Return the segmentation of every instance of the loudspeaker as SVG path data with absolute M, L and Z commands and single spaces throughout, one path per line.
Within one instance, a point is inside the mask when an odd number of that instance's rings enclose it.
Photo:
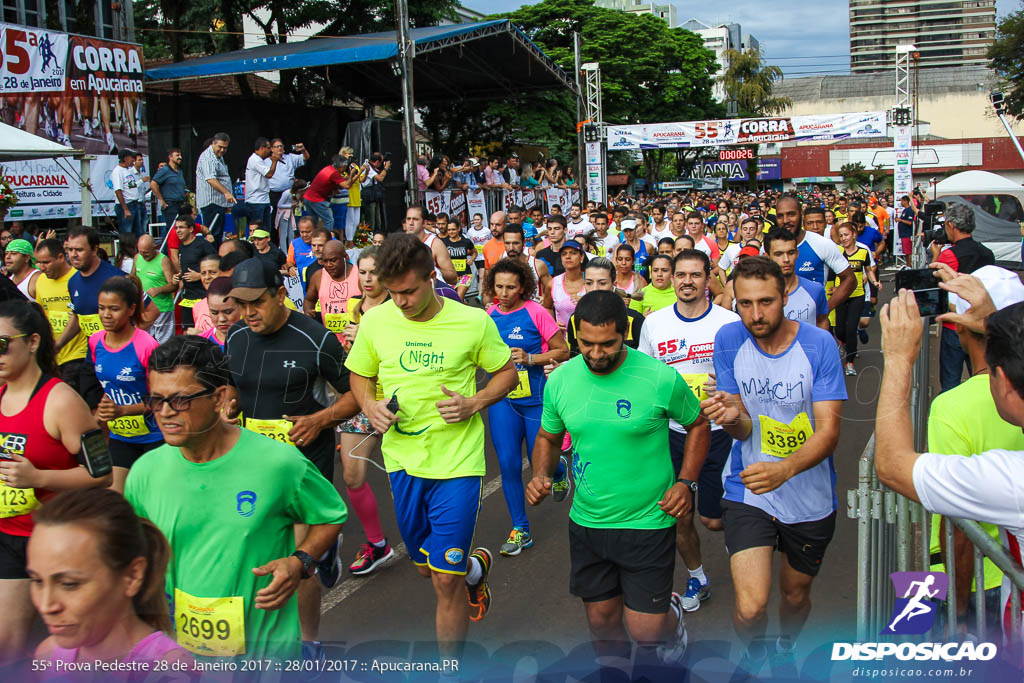
M 405 179 L 403 175 L 406 159 L 402 122 L 382 119 L 366 119 L 348 123 L 343 144 L 354 149 L 359 164 L 374 152 L 379 152 L 391 161 L 391 168 L 384 183 L 385 189 L 385 199 L 381 204 L 384 233 L 402 230 L 401 223 L 405 214 Z

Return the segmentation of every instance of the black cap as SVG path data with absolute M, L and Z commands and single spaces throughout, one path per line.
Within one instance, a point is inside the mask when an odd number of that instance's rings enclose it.
M 268 262 L 256 256 L 243 261 L 233 270 L 231 278 L 232 286 L 229 296 L 244 301 L 255 301 L 268 290 L 275 291 L 283 285 L 283 279 L 280 273 Z

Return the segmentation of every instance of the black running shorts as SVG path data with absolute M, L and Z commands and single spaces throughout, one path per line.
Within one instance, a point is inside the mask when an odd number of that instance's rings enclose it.
M 730 556 L 743 550 L 758 547 L 772 547 L 785 553 L 792 568 L 810 576 L 817 576 L 825 551 L 834 534 L 836 518 L 835 511 L 823 519 L 809 522 L 790 524 L 782 523 L 759 508 L 723 498 L 722 503 L 725 541 Z
M 723 429 L 711 430 L 710 444 L 708 453 L 698 477 L 697 510 L 701 516 L 710 519 L 720 519 L 722 515 L 721 501 L 724 493 L 722 478 L 723 469 L 733 446 L 733 438 Z M 682 464 L 687 434 L 669 429 L 670 452 L 675 473 L 677 477 Z

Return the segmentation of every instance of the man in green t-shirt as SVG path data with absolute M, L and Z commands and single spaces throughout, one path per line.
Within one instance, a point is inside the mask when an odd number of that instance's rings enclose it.
M 995 449 L 1024 451 L 1024 435 L 1020 428 L 999 417 L 990 388 L 990 373 L 985 358 L 986 342 L 984 336 L 956 323 L 956 332 L 974 371 L 970 378 L 956 387 L 938 395 L 931 404 L 927 425 L 929 453 L 969 456 Z M 954 537 L 956 609 L 959 622 L 974 631 L 974 599 L 968 595 L 977 588 L 974 584 L 973 545 L 959 529 L 954 527 Z M 1024 287 L 1015 274 L 993 266 L 987 266 L 973 272 L 985 286 L 997 310 L 1024 300 Z M 984 561 L 984 587 L 989 638 L 1001 628 L 1002 618 L 1000 595 L 1003 574 L 987 557 Z M 945 571 L 945 541 L 943 519 L 940 515 L 932 515 L 930 550 L 932 571 Z M 998 526 L 984 522 L 982 526 L 994 540 L 1001 541 Z M 967 302 L 954 295 L 949 300 L 962 314 L 967 308 Z M 947 612 L 941 608 L 938 618 L 943 619 Z
M 533 455 L 534 476 L 526 488 L 527 501 L 537 506 L 550 492 L 565 431 L 571 435 L 574 447 L 573 468 L 576 490 L 570 514 L 569 535 L 571 565 L 570 591 L 583 600 L 591 633 L 600 654 L 628 654 L 630 636 L 642 647 L 656 646 L 663 662 L 679 662 L 685 651 L 687 639 L 680 594 L 673 592 L 676 519 L 694 509 L 694 491 L 674 469 L 669 444 L 669 420 L 674 419 L 692 435 L 704 432 L 703 438 L 688 438 L 683 458 L 685 463 L 702 463 L 706 455 L 709 424 L 684 378 L 670 366 L 623 345 L 628 322 L 625 303 L 615 292 L 599 291 L 586 294 L 576 307 L 577 339 L 581 355 L 558 367 L 550 376 L 544 392 L 544 409 Z
M 154 350 L 149 360 L 147 408 L 153 411 L 166 443 L 135 463 L 127 478 L 125 496 L 140 516 L 151 520 L 166 536 L 173 551 L 165 579 L 178 643 L 197 656 L 292 660 L 300 658 L 301 641 L 296 588 L 315 573 L 317 561 L 335 542 L 348 511 L 332 484 L 296 448 L 229 424 L 220 418 L 226 405 L 229 368 L 225 357 L 217 345 L 203 338 L 178 336 Z M 293 525 L 309 524 L 309 532 L 296 549 Z
M 391 234 L 385 240 L 376 257 L 376 274 L 392 298 L 362 315 L 356 339 L 346 361 L 352 392 L 374 429 L 383 434 L 381 447 L 391 486 L 399 529 L 420 575 L 431 578 L 437 599 L 436 631 L 441 657 L 457 656 L 468 629 L 467 619 L 480 621 L 491 603 L 487 578 L 492 556 L 484 547 L 469 552 L 476 524 L 485 467 L 483 423 L 479 412 L 508 395 L 520 382 L 511 354 L 492 319 L 485 312 L 436 295 L 433 288 L 434 259 L 430 249 L 413 234 Z M 493 375 L 486 385 L 477 392 L 477 368 Z M 378 380 L 386 399 L 376 401 Z M 468 608 L 461 592 L 468 591 Z
M 161 344 L 170 339 L 174 332 L 174 306 L 173 293 L 177 291 L 177 284 L 173 282 L 174 267 L 170 259 L 158 250 L 152 237 L 147 234 L 140 237 L 137 244 L 138 253 L 133 262 L 131 274 L 138 277 L 142 284 L 144 293 L 150 297 L 159 312 L 157 317 L 147 331 Z

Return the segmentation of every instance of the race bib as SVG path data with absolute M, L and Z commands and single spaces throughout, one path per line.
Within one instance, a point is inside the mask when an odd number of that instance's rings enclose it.
M 128 416 L 123 416 L 107 423 L 111 433 L 124 437 L 132 437 L 141 436 L 151 433 L 145 422 L 144 415 L 132 415 Z
M 52 329 L 57 336 L 64 332 L 67 326 L 70 316 L 68 312 L 54 311 L 48 311 L 48 319 Z
M 453 267 L 457 272 L 461 272 L 467 270 L 467 260 L 463 258 L 464 259 L 452 259 L 452 263 Z
M 683 374 L 682 377 L 696 397 L 698 401 L 702 401 L 708 398 L 703 386 L 709 379 L 709 373 L 695 373 L 691 374 Z
M 520 399 L 530 397 L 532 396 L 528 370 L 518 370 L 519 383 L 517 387 L 510 392 L 508 396 L 509 399 Z
M 174 596 L 174 618 L 178 644 L 196 655 L 229 657 L 246 653 L 243 597 L 201 598 L 195 597 L 175 587 Z
M 813 433 L 809 418 L 805 412 L 801 412 L 788 424 L 776 420 L 763 414 L 759 416 L 761 439 L 761 448 L 763 453 L 781 458 L 788 457 L 806 442 Z
M 476 244 L 475 247 L 478 254 L 482 256 L 484 252 L 484 245 L 480 244 Z
M 13 488 L 0 480 L 0 518 L 7 518 L 20 516 L 29 513 L 40 505 L 33 488 Z
M 288 435 L 293 425 L 290 421 L 282 419 L 275 420 L 269 419 L 264 419 L 246 418 L 244 421 L 245 428 L 272 439 L 289 444 L 293 444 Z
M 183 298 L 179 300 L 179 306 L 183 308 L 188 308 L 190 309 L 194 307 L 196 303 L 197 303 L 202 299 L 189 299 Z
M 102 329 L 102 325 L 98 314 L 94 314 L 90 315 L 80 315 L 78 319 L 81 332 L 87 337 Z
M 325 328 L 334 333 L 339 334 L 347 327 L 349 320 L 347 315 L 342 313 L 328 313 L 324 315 Z

